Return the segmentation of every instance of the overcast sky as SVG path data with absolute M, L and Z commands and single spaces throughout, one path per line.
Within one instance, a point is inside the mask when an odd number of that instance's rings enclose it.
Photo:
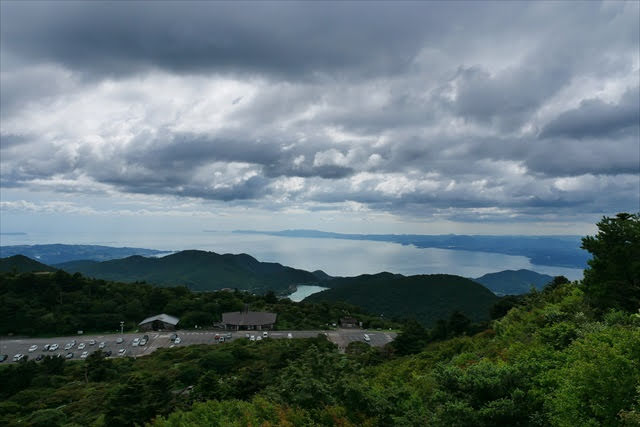
M 266 229 L 309 228 L 341 232 L 579 234 L 590 232 L 601 215 L 640 210 L 640 2 L 421 2 L 417 3 L 261 2 L 130 3 L 1 1 L 1 113 L 1 231 Z

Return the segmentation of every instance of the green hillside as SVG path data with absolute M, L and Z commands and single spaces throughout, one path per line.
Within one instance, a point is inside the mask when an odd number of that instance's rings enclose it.
M 532 285 L 537 289 L 541 289 L 553 280 L 552 276 L 547 275 L 524 269 L 519 270 L 506 270 L 494 273 L 486 274 L 473 280 L 483 285 L 492 291 L 497 295 L 515 295 L 528 293 Z
M 47 265 L 22 255 L 15 255 L 4 258 L 0 258 L 0 272 L 15 272 L 19 273 L 34 272 L 51 272 L 56 271 L 56 269 Z
M 317 281 L 318 277 L 313 273 L 284 266 L 277 263 L 260 262 L 248 254 L 226 254 L 222 255 L 211 252 L 192 250 L 186 250 L 160 258 L 137 256 L 101 262 L 89 261 L 76 261 L 55 265 L 70 273 L 79 272 L 87 276 L 107 280 L 126 282 L 145 281 L 152 284 L 161 286 L 184 285 L 193 290 L 199 291 L 232 288 L 262 292 L 267 290 L 286 291 L 290 285 Z
M 490 308 L 499 298 L 490 291 L 481 285 L 463 277 L 445 274 L 405 276 L 388 273 L 380 273 L 373 275 L 364 275 L 348 278 L 337 278 L 326 283 L 331 289 L 310 296 L 304 300 L 313 302 L 328 301 L 340 301 L 359 306 L 370 312 L 388 317 L 414 317 L 425 326 L 433 326 L 437 320 L 449 318 L 453 312 L 458 311 L 475 321 L 488 320 Z

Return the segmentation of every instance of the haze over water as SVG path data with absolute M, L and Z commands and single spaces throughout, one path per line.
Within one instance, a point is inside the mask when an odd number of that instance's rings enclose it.
M 124 246 L 163 250 L 169 252 L 191 249 L 211 251 L 218 253 L 247 253 L 261 261 L 273 262 L 310 271 L 319 269 L 333 276 L 351 276 L 377 273 L 383 271 L 408 275 L 445 273 L 477 278 L 483 274 L 505 270 L 527 269 L 550 275 L 563 275 L 572 280 L 583 278 L 581 269 L 534 265 L 525 257 L 482 252 L 453 250 L 404 246 L 396 243 L 317 238 L 294 238 L 264 235 L 252 235 L 227 232 L 214 232 L 104 233 L 30 233 L 23 235 L 1 235 L 0 242 L 2 246 L 62 243 L 67 244 L 87 244 L 120 247 Z

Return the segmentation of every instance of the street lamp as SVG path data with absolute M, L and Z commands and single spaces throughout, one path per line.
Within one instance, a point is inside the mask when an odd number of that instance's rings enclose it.
M 120 321 L 121 334 L 123 334 L 123 331 L 124 321 Z

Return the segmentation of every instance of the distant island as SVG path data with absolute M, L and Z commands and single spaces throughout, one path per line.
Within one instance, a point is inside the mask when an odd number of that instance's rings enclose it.
M 16 255 L 23 255 L 48 265 L 80 260 L 105 261 L 127 257 L 135 255 L 148 256 L 157 256 L 163 254 L 167 254 L 167 251 L 163 251 L 151 249 L 124 247 L 114 247 L 95 245 L 45 244 L 39 245 L 24 245 L 0 246 L 0 258 L 10 257 Z
M 404 245 L 413 245 L 420 248 L 430 248 L 485 252 L 527 257 L 532 264 L 570 268 L 586 268 L 589 254 L 580 248 L 582 236 L 572 235 L 537 236 L 515 235 L 461 235 L 449 234 L 445 235 L 389 234 L 348 234 L 309 230 L 262 231 L 257 230 L 236 230 L 232 232 L 243 234 L 259 234 L 284 237 L 313 238 L 323 238 L 353 240 L 362 240 L 397 243 Z

